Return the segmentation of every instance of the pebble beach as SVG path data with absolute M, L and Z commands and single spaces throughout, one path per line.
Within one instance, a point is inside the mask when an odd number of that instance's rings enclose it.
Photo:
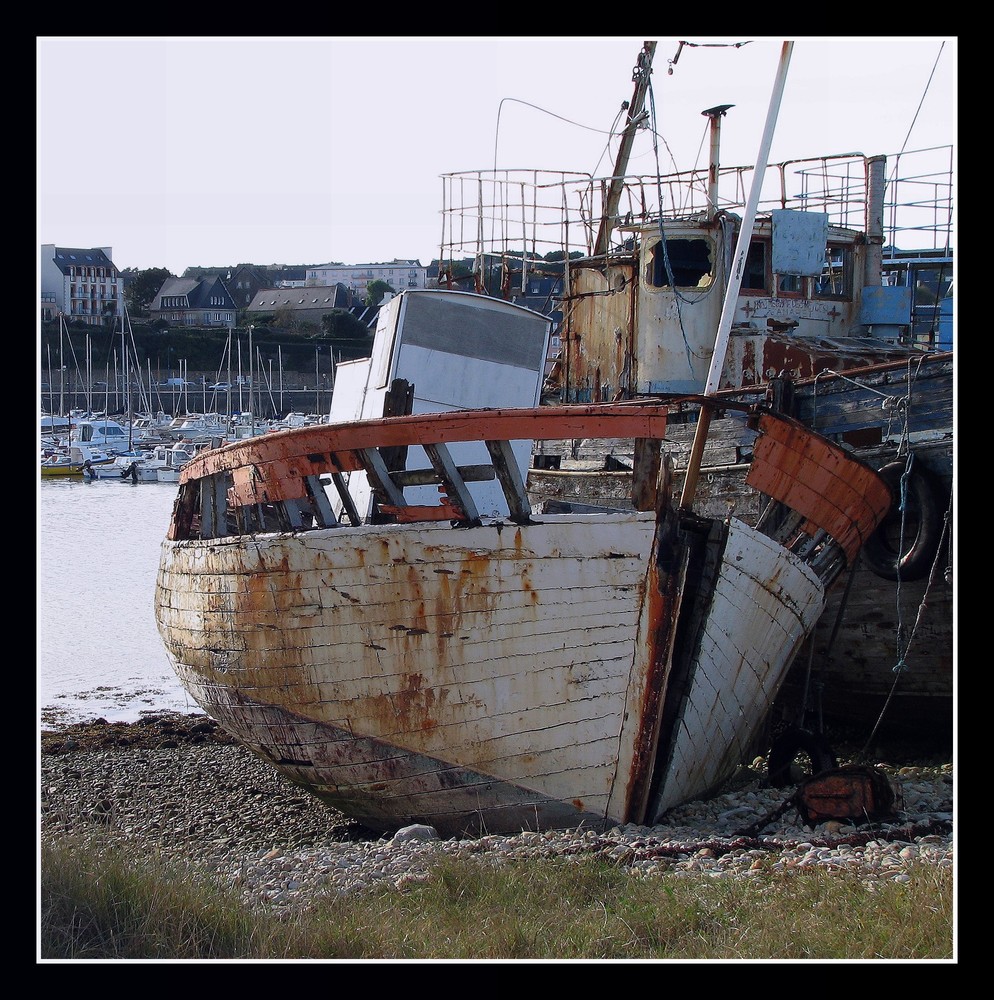
M 906 880 L 908 867 L 916 862 L 951 868 L 954 863 L 953 754 L 903 764 L 882 760 L 873 763 L 887 773 L 898 797 L 888 821 L 852 825 L 834 820 L 809 827 L 792 805 L 757 831 L 754 827 L 775 812 L 794 789 L 769 787 L 761 758 L 742 768 L 718 795 L 674 808 L 655 826 L 628 825 L 600 832 L 580 828 L 466 839 L 439 839 L 430 827 L 412 825 L 387 836 L 373 833 L 292 785 L 261 760 L 228 739 L 211 720 L 191 718 L 180 728 L 160 719 L 147 726 L 104 726 L 112 735 L 94 741 L 68 731 L 43 733 L 40 761 L 40 818 L 42 839 L 99 830 L 139 853 L 154 853 L 187 866 L 192 877 L 213 879 L 237 889 L 247 904 L 283 913 L 306 908 L 324 894 L 353 893 L 384 882 L 399 889 L 427 875 L 441 856 L 483 857 L 494 863 L 521 858 L 600 854 L 642 878 L 664 873 L 717 878 L 749 878 L 761 873 L 817 865 L 828 871 L 859 871 L 866 880 Z M 180 729 L 188 740 L 175 739 Z

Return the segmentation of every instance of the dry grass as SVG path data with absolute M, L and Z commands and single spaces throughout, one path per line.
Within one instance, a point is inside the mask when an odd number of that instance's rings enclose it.
M 910 867 L 908 882 L 864 881 L 855 874 L 810 869 L 729 879 L 664 874 L 643 878 L 597 857 L 495 863 L 493 859 L 440 859 L 427 881 L 313 901 L 312 909 L 289 918 L 249 909 L 233 892 L 158 858 L 137 857 L 107 840 L 64 838 L 43 845 L 39 959 L 401 959 L 710 960 L 733 959 L 846 959 L 949 960 L 954 957 L 953 872 L 924 865 Z

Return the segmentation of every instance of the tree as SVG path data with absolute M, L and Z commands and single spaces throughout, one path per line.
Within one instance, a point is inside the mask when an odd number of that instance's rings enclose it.
M 124 269 L 121 273 L 125 281 L 125 287 L 124 298 L 130 314 L 134 316 L 146 316 L 155 297 L 165 280 L 174 276 L 166 268 L 153 268 L 140 271 L 136 269 Z
M 278 306 L 273 315 L 273 324 L 276 328 L 289 331 L 294 328 L 296 320 L 296 313 L 292 306 L 288 303 L 283 303 Z
M 397 291 L 386 282 L 380 279 L 375 279 L 369 283 L 365 300 L 365 304 L 370 307 L 376 306 L 380 303 L 387 292 L 394 293 Z
M 364 339 L 370 336 L 369 330 L 350 313 L 346 310 L 337 309 L 325 314 L 321 317 L 321 325 L 323 333 L 335 340 L 347 340 Z

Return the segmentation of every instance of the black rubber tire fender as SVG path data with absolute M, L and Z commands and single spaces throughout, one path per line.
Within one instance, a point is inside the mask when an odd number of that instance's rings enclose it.
M 905 461 L 897 461 L 884 466 L 878 471 L 891 488 L 894 495 L 894 503 L 889 513 L 863 546 L 863 557 L 872 572 L 883 579 L 909 581 L 921 579 L 929 572 L 941 540 L 943 516 L 931 478 L 918 462 L 912 461 L 907 481 L 906 508 L 904 515 L 904 536 L 900 543 L 895 540 L 899 537 L 902 514 L 900 507 L 903 477 L 908 467 Z
M 777 737 L 771 748 L 768 759 L 768 782 L 771 787 L 783 787 L 797 783 L 791 777 L 791 767 L 798 755 L 804 753 L 809 758 L 811 767 L 810 776 L 835 768 L 837 764 L 836 757 L 823 738 L 809 730 L 798 727 L 790 727 Z

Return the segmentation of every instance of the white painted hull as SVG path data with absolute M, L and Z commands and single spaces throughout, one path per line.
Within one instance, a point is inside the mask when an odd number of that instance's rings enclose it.
M 892 494 L 876 473 L 787 417 L 758 413 L 749 487 L 780 505 L 767 525 L 698 516 L 671 503 L 671 470 L 661 453 L 669 412 L 664 404 L 448 411 L 345 421 L 266 435 L 195 455 L 181 470 L 178 496 L 161 554 L 155 604 L 159 630 L 182 684 L 208 714 L 292 781 L 371 828 L 386 831 L 413 822 L 431 823 L 442 835 L 652 822 L 676 804 L 708 793 L 730 776 L 757 740 L 792 656 L 816 623 L 830 583 L 889 509 Z M 532 511 L 525 488 L 529 434 L 547 439 L 630 438 L 641 442 L 634 457 L 628 510 L 556 513 Z
M 825 590 L 811 569 L 784 551 L 779 545 L 740 522 L 733 520 L 698 651 L 693 660 L 688 696 L 679 714 L 679 723 L 649 819 L 657 819 L 670 808 L 714 788 L 743 762 L 761 734 L 760 729 L 796 652 L 819 618 L 825 603 Z
M 164 542 L 157 597 L 160 630 L 181 680 L 201 707 L 288 777 L 374 829 L 389 829 L 413 820 L 427 821 L 446 834 L 584 824 L 603 826 L 632 820 L 635 794 L 633 766 L 644 723 L 640 710 L 652 675 L 646 598 L 656 522 L 653 515 L 560 515 L 526 527 L 375 526 L 214 542 Z M 651 803 L 656 814 L 712 788 L 731 775 L 760 723 L 797 645 L 819 613 L 824 594 L 815 575 L 781 547 L 735 522 L 687 694 L 669 740 L 665 776 Z

